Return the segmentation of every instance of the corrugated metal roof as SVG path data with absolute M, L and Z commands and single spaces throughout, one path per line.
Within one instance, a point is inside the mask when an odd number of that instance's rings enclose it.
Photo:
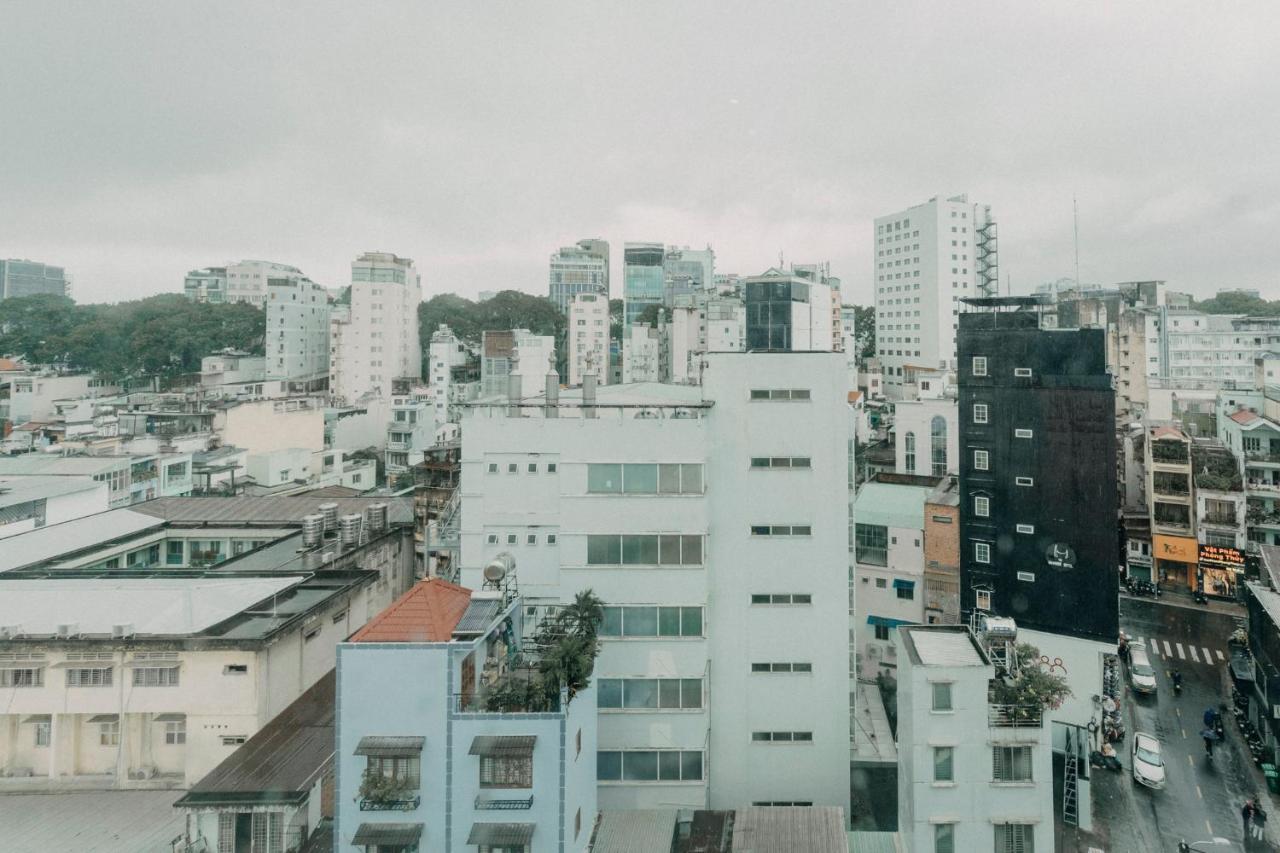
M 848 833 L 850 853 L 908 853 L 898 832 L 855 831 Z
M 484 756 L 525 755 L 533 751 L 536 741 L 536 736 L 529 735 L 525 736 L 475 736 L 469 751 L 469 755 Z
M 471 591 L 438 578 L 433 578 L 419 582 L 351 637 L 351 642 L 447 642 L 451 640 L 453 631 L 469 605 Z
M 5 538 L 0 549 L 0 573 L 41 562 L 82 549 L 102 545 L 117 539 L 127 538 L 147 530 L 160 529 L 164 524 L 151 515 L 128 509 L 117 509 L 63 522 Z
M 677 810 L 601 810 L 591 853 L 671 853 L 677 822 Z
M 419 843 L 425 825 L 421 823 L 361 823 L 352 839 L 352 845 L 413 845 Z
M 305 799 L 316 778 L 331 761 L 335 748 L 334 722 L 335 708 L 335 673 L 331 670 L 191 788 L 190 792 L 175 803 L 177 807 L 203 807 L 208 805 L 277 802 L 299 802 Z
M 815 806 L 811 807 L 752 807 L 736 809 L 732 845 L 733 853 L 793 853 L 798 850 L 807 853 L 848 853 L 848 839 L 845 832 L 843 809 L 833 806 Z
M 388 757 L 403 756 L 421 752 L 425 742 L 425 738 L 420 736 L 364 736 L 360 740 L 353 754 L 360 756 Z
M 953 667 L 958 666 L 985 666 L 989 664 L 976 645 L 972 635 L 965 629 L 951 626 L 918 626 L 901 629 L 903 635 L 912 645 L 921 664 L 927 666 Z
M 534 832 L 535 824 L 531 823 L 476 823 L 472 825 L 466 844 L 471 845 L 483 845 L 487 846 L 508 845 L 526 845 L 530 843 Z
M 874 482 L 868 482 L 861 487 L 855 503 L 855 518 L 858 524 L 865 524 L 922 530 L 924 525 L 924 505 L 934 487 Z
M 476 599 L 472 598 L 466 610 L 454 629 L 453 634 L 474 634 L 486 632 L 500 611 L 502 603 L 496 599 Z
M 80 853 L 172 853 L 171 840 L 184 832 L 184 813 L 173 808 L 174 790 L 135 791 L 119 790 L 78 792 L 69 790 L 45 794 L 33 793 L 16 796 L 0 796 L 0 821 L 4 834 L 1 846 L 6 853 L 45 853 L 49 851 L 76 851 Z

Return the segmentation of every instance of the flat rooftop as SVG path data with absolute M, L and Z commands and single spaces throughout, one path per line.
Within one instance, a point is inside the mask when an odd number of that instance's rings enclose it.
M 698 407 L 711 405 L 703 399 L 703 389 L 699 386 L 648 382 L 602 385 L 597 387 L 596 406 L 665 406 Z M 545 388 L 530 388 L 527 380 L 520 400 L 523 405 L 541 405 L 545 400 Z M 579 406 L 583 398 L 581 388 L 560 389 L 558 400 L 561 405 Z M 463 406 L 484 407 L 507 405 L 507 397 L 504 393 L 478 399 Z
M 26 532 L 5 538 L 0 549 L 0 573 L 50 560 L 85 549 L 109 544 L 114 541 L 131 538 L 144 532 L 163 529 L 164 522 L 152 515 L 129 509 L 119 509 L 95 514 Z
M 335 503 L 339 515 L 362 513 L 369 504 L 380 503 L 388 504 L 388 524 L 408 524 L 414 522 L 412 497 L 372 496 L 350 497 L 317 496 L 310 494 L 282 496 L 192 497 L 166 497 L 134 505 L 131 510 L 173 523 L 214 526 L 232 524 L 257 524 L 262 525 L 301 524 L 304 516 L 318 512 L 319 504 Z
M 0 796 L 0 826 L 4 827 L 4 849 L 10 853 L 45 853 L 49 851 L 80 851 L 84 853 L 172 853 L 171 840 L 183 833 L 185 817 L 172 807 L 175 792 L 171 790 L 130 791 L 120 790 L 94 790 Z
M 858 493 L 855 503 L 855 518 L 859 524 L 879 525 L 887 527 L 924 529 L 924 505 L 937 485 L 910 485 L 872 481 L 864 484 Z
M 42 499 L 47 499 L 98 488 L 100 484 L 89 477 L 26 475 L 0 475 L 0 508 Z
M 990 666 L 989 659 L 966 626 L 942 625 L 920 626 L 900 626 L 899 634 L 914 663 L 924 666 L 947 667 Z

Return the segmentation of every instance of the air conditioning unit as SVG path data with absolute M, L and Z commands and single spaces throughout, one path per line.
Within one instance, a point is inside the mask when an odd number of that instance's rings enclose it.
M 112 626 L 112 639 L 122 639 L 132 637 L 135 632 L 133 623 L 124 623 L 122 624 L 116 624 Z
M 56 627 L 56 636 L 59 638 L 71 638 L 79 635 L 79 623 L 59 623 Z

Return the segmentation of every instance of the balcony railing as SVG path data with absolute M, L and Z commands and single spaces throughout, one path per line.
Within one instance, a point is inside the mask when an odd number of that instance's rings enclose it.
M 421 802 L 421 796 L 415 796 L 411 798 L 403 798 L 384 800 L 361 799 L 359 803 L 359 810 L 364 811 L 412 811 L 417 809 Z
M 486 799 L 477 795 L 474 806 L 475 810 L 527 810 L 532 808 L 533 796 L 525 798 L 499 799 Z
M 1238 523 L 1236 514 L 1232 513 L 1205 513 L 1200 519 L 1202 523 L 1230 526 L 1236 526 Z
M 1253 492 L 1267 492 L 1280 494 L 1280 483 L 1262 480 L 1250 479 L 1247 485 L 1247 490 Z
M 1254 450 L 1245 452 L 1246 459 L 1250 462 L 1255 462 L 1271 464 L 1280 464 L 1280 452 L 1271 452 L 1263 450 Z
M 1033 705 L 1018 705 L 990 704 L 988 708 L 988 714 L 989 726 L 999 728 L 1039 728 L 1043 726 L 1043 708 Z

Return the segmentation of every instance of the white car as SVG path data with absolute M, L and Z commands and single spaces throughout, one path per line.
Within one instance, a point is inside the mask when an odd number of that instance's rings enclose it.
M 1132 763 L 1132 774 L 1135 781 L 1150 788 L 1159 790 L 1165 788 L 1166 770 L 1159 741 L 1152 734 L 1137 732 L 1133 736 L 1131 757 Z
M 1157 689 L 1156 673 L 1150 662 L 1144 643 L 1135 641 L 1129 644 L 1129 662 L 1131 685 L 1136 692 L 1148 694 L 1155 693 Z

